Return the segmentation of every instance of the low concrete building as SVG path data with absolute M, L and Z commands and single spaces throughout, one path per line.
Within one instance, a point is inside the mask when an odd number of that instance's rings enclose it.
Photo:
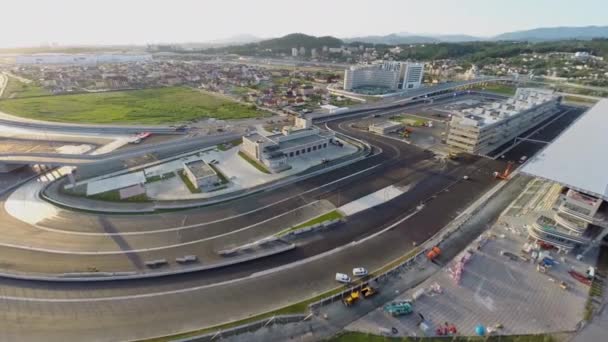
M 290 168 L 289 160 L 293 158 L 297 158 L 303 155 L 321 150 L 326 148 L 333 143 L 334 133 L 327 131 L 322 131 L 318 128 L 312 127 L 310 119 L 297 118 L 295 127 L 288 126 L 283 128 L 282 133 L 265 136 L 258 133 L 253 133 L 243 137 L 243 143 L 240 148 L 242 152 L 266 166 L 273 172 L 279 172 Z
M 396 132 L 404 128 L 404 126 L 402 123 L 393 121 L 386 121 L 379 123 L 375 123 L 369 126 L 369 131 L 375 133 L 383 135 Z
M 193 162 L 184 163 L 184 172 L 186 176 L 192 183 L 196 188 L 203 191 L 207 191 L 212 189 L 218 185 L 221 181 L 215 170 L 203 160 L 191 161 Z
M 449 126 L 449 133 L 447 139 L 447 143 L 452 149 L 483 155 L 488 153 L 559 112 L 557 107 L 560 97 L 554 94 L 553 90 L 530 88 L 518 88 L 514 97 L 503 101 L 497 102 L 484 106 L 463 110 L 453 114 Z

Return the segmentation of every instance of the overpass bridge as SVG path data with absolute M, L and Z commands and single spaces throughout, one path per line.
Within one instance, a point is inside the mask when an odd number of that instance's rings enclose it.
M 48 153 L 0 153 L 0 166 L 10 169 L 10 165 L 17 165 L 40 164 L 50 166 L 80 166 L 104 163 L 120 160 L 124 160 L 137 157 L 151 153 L 176 150 L 174 151 L 186 152 L 227 142 L 238 138 L 242 135 L 234 133 L 222 134 L 222 135 L 180 139 L 176 141 L 172 141 L 150 145 L 143 145 L 123 150 L 118 150 L 111 152 L 97 155 L 91 154 L 84 154 L 80 155 L 74 154 Z
M 358 105 L 352 107 L 345 110 L 330 114 L 321 112 L 314 112 L 307 115 L 313 119 L 319 119 L 337 116 L 345 114 L 352 114 L 376 110 L 383 110 L 392 109 L 431 99 L 437 98 L 441 96 L 451 95 L 455 91 L 465 89 L 473 86 L 498 82 L 518 82 L 517 79 L 510 77 L 492 77 L 488 78 L 481 78 L 463 81 L 450 82 L 428 87 L 424 87 L 399 93 L 395 93 L 388 96 L 377 102 Z
M 184 126 L 132 126 L 81 124 L 57 123 L 19 118 L 4 114 L 0 116 L 0 125 L 10 127 L 33 130 L 48 131 L 68 133 L 103 134 L 134 134 L 142 132 L 148 132 L 156 134 L 185 134 L 189 130 Z

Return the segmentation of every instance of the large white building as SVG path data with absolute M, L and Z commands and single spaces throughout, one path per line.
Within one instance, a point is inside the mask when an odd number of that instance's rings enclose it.
M 352 90 L 361 87 L 378 87 L 387 88 L 391 90 L 404 89 L 412 89 L 420 87 L 422 83 L 424 72 L 424 63 L 417 63 L 390 61 L 386 61 L 381 63 L 369 65 L 352 66 L 345 70 L 344 82 L 343 86 L 344 90 Z
M 322 131 L 318 128 L 312 126 L 311 119 L 297 118 L 295 127 L 284 127 L 281 133 L 267 136 L 255 133 L 244 136 L 240 151 L 268 167 L 273 172 L 279 172 L 290 168 L 289 160 L 325 149 L 332 144 L 335 134 L 330 131 Z
M 608 158 L 605 158 L 605 150 L 608 143 L 608 135 L 606 129 L 608 122 L 608 99 L 603 99 L 584 114 L 554 140 L 524 165 L 521 171 L 525 174 L 556 183 L 562 190 L 551 212 L 542 214 L 534 223 L 527 227 L 530 238 L 552 245 L 563 251 L 586 248 L 594 241 L 599 242 L 608 232 L 608 176 Z
M 91 65 L 109 63 L 116 63 L 139 62 L 152 60 L 152 55 L 146 54 L 34 54 L 32 55 L 25 55 L 17 56 L 15 60 L 16 64 L 68 64 Z
M 552 90 L 532 88 L 519 88 L 514 96 L 504 101 L 496 102 L 483 106 L 463 110 L 452 114 L 452 118 L 449 124 L 449 131 L 446 143 L 453 149 L 481 155 L 489 153 L 520 134 L 557 113 L 558 109 L 559 97 Z

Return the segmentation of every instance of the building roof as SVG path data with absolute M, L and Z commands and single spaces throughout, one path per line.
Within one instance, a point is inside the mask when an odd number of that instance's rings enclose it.
M 280 142 L 280 146 L 281 150 L 286 149 L 288 149 L 299 146 L 309 144 L 316 142 L 324 142 L 327 138 L 319 134 L 315 134 L 313 135 L 305 136 L 297 139 Z
M 197 179 L 209 176 L 215 175 L 216 173 L 207 163 L 202 160 L 198 160 L 196 161 L 189 162 L 184 164 L 192 173 Z
M 460 110 L 459 116 L 473 120 L 466 122 L 481 127 L 488 126 L 508 119 L 533 108 L 552 100 L 558 99 L 552 90 L 534 88 L 518 88 L 514 96 L 503 101 L 494 102 L 486 105 Z
M 530 159 L 522 169 L 523 173 L 550 180 L 584 193 L 608 200 L 608 159 L 606 155 L 606 146 L 608 146 L 608 99 L 603 99 L 585 113 L 550 144 L 534 157 Z

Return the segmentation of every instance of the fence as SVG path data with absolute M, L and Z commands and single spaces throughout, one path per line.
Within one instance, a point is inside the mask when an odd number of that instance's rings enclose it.
M 272 325 L 280 325 L 299 322 L 307 319 L 308 315 L 284 315 L 280 316 L 275 316 L 235 327 L 222 330 L 216 331 L 202 335 L 175 340 L 173 342 L 205 342 L 212 341 L 249 332 L 253 332 L 264 327 Z

